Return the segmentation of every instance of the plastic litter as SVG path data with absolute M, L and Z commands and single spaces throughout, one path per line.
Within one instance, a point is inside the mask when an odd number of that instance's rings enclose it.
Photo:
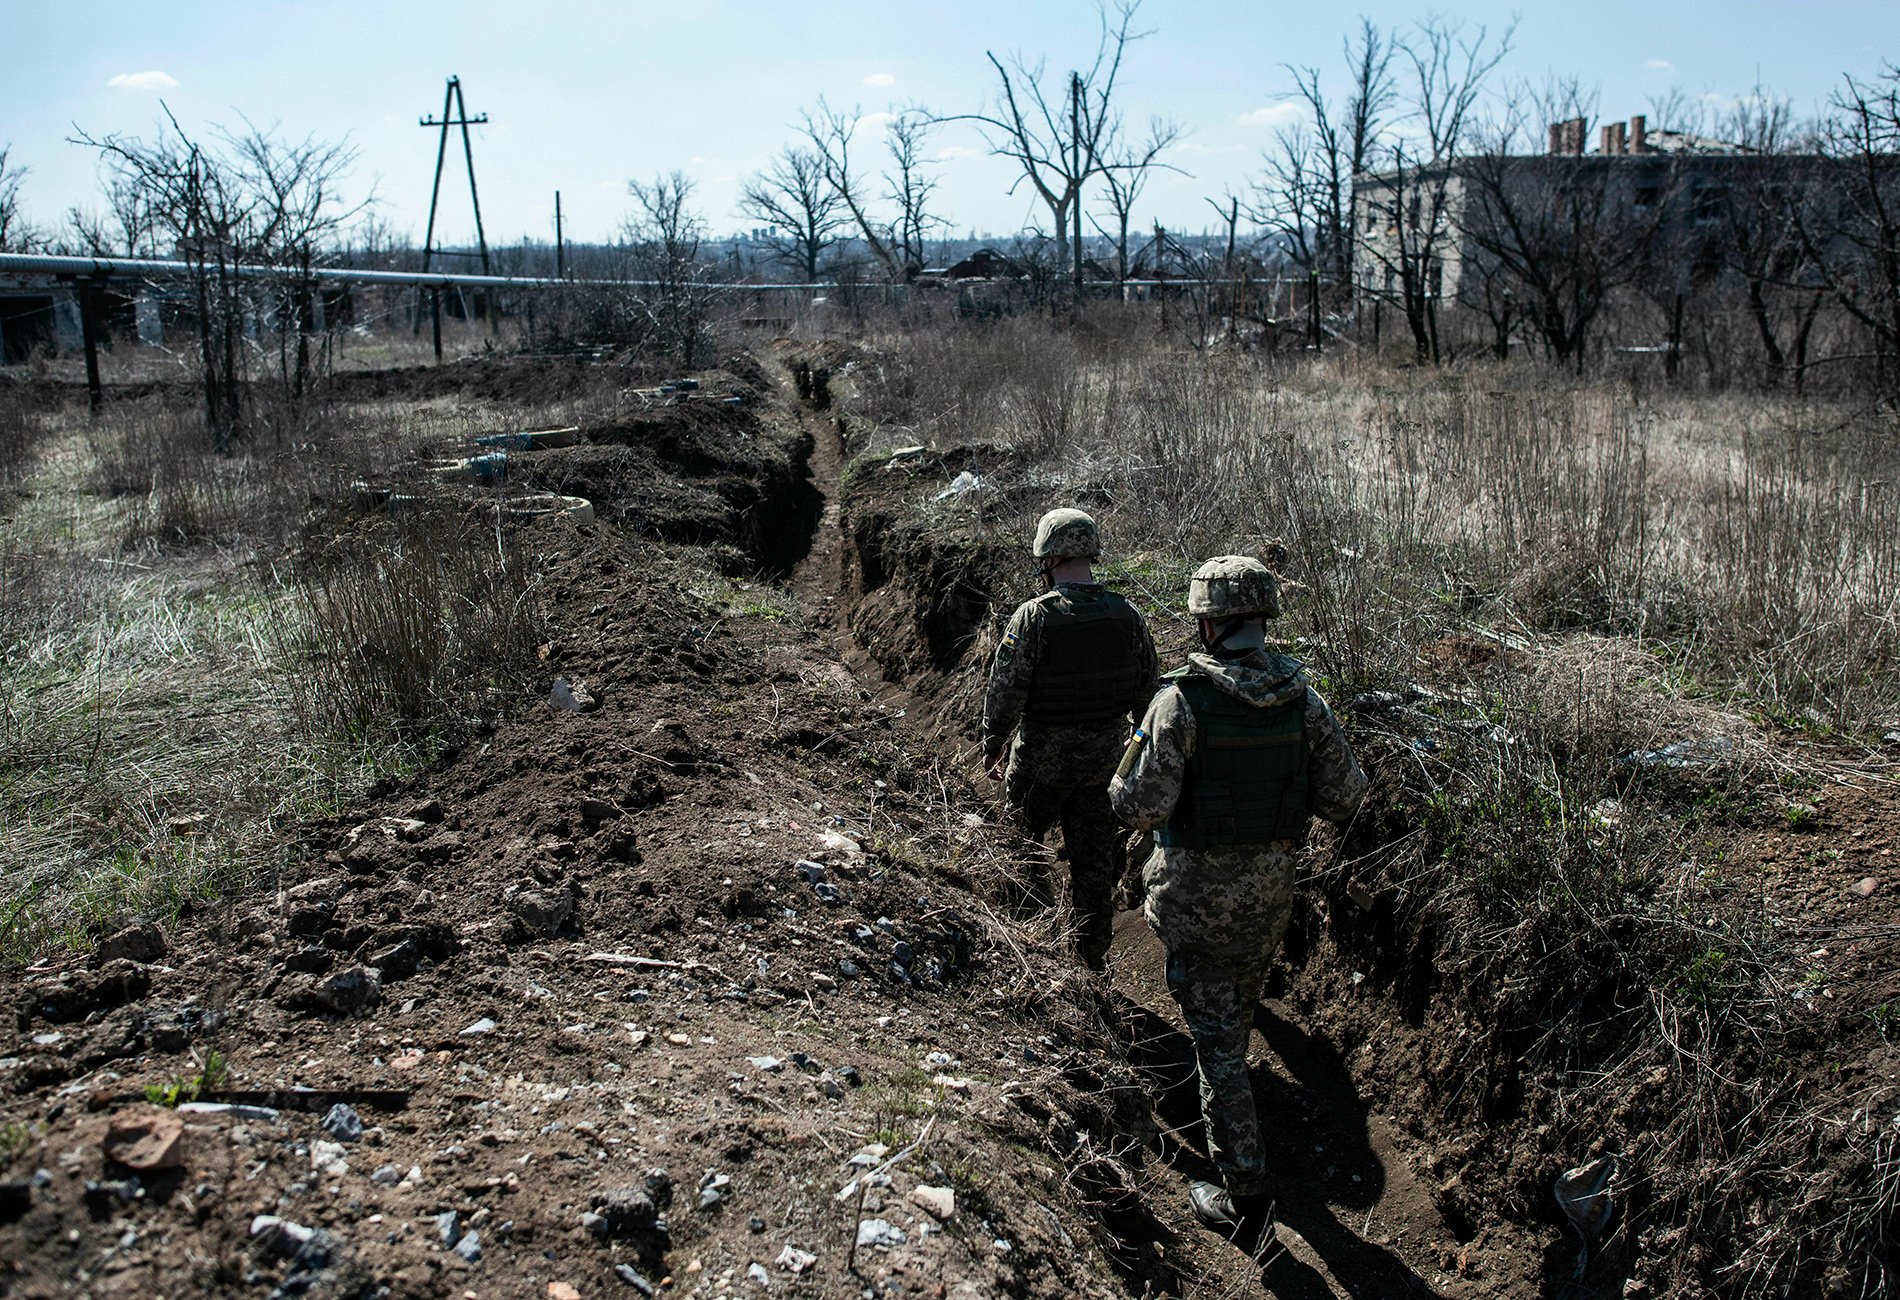
M 1610 1227 L 1617 1209 L 1611 1188 L 1619 1170 L 1617 1157 L 1606 1155 L 1560 1174 L 1555 1183 L 1552 1193 L 1560 1209 L 1582 1241 L 1573 1280 L 1580 1279 L 1586 1272 L 1593 1252 Z
M 948 487 L 934 496 L 933 501 L 940 501 L 987 489 L 988 485 L 977 475 L 967 470 L 960 473 L 953 479 Z
M 1728 758 L 1733 750 L 1733 742 L 1725 737 L 1712 737 L 1680 740 L 1658 748 L 1625 754 L 1620 761 L 1623 765 L 1650 768 L 1677 769 L 1714 766 Z

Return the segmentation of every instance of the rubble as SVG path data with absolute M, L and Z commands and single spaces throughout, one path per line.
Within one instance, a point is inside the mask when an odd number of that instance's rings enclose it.
M 177 1168 L 184 1163 L 185 1126 L 183 1122 L 172 1112 L 143 1107 L 140 1111 L 119 1116 L 112 1121 L 102 1141 L 103 1150 L 109 1160 L 126 1168 L 143 1172 Z

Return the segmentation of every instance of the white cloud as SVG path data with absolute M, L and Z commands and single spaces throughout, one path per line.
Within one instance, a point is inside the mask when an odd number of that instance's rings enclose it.
M 891 73 L 875 73 L 862 78 L 862 84 L 868 87 L 881 88 L 888 88 L 897 84 L 897 80 Z
M 688 159 L 689 165 L 701 165 L 707 162 L 706 156 L 701 154 L 695 154 Z
M 953 161 L 981 156 L 983 151 L 969 146 L 961 145 L 950 145 L 938 151 L 935 155 L 935 159 L 939 161 Z
M 1661 71 L 1674 71 L 1674 64 L 1666 59 L 1654 58 L 1647 61 L 1646 67 L 1652 70 Z
M 136 73 L 116 75 L 110 78 L 107 84 L 116 88 L 135 91 L 154 91 L 177 87 L 180 83 L 168 74 L 158 69 Z
M 1267 127 L 1289 125 L 1302 119 L 1305 111 L 1300 104 L 1290 101 L 1280 103 L 1259 108 L 1240 115 L 1236 120 L 1240 125 L 1247 126 Z
M 892 122 L 896 120 L 897 115 L 890 112 L 874 112 L 861 115 L 854 122 L 852 128 L 854 137 L 861 132 L 881 132 Z

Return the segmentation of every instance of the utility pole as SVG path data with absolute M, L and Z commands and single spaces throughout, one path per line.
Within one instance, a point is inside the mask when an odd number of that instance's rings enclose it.
M 1082 257 L 1082 146 L 1080 128 L 1080 104 L 1082 89 L 1079 73 L 1071 72 L 1071 175 L 1075 178 L 1072 202 L 1072 273 L 1075 286 L 1079 294 L 1083 280 Z
M 562 223 L 561 195 L 558 189 L 555 193 L 555 206 L 554 211 L 556 242 L 556 279 L 564 278 L 564 247 Z
M 481 218 L 476 180 L 473 168 L 470 126 L 484 124 L 489 120 L 486 113 L 468 116 L 458 75 L 447 78 L 443 111 L 439 120 L 432 117 L 421 118 L 419 124 L 425 128 L 439 128 L 438 148 L 422 265 L 423 272 L 429 272 L 433 256 L 479 256 L 484 274 L 490 273 L 490 261 Z M 433 238 L 450 127 L 460 127 L 479 249 L 478 254 L 435 249 Z M 440 331 L 440 290 L 431 290 L 435 353 L 438 363 L 442 358 Z M 420 316 L 414 329 L 420 333 Z M 492 299 L 489 305 L 492 319 Z

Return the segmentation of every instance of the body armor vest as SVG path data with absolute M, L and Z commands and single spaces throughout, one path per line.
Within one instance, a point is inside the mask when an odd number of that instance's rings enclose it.
M 1195 716 L 1198 732 L 1196 751 L 1188 763 L 1181 795 L 1167 822 L 1157 829 L 1156 840 L 1167 847 L 1214 848 L 1262 845 L 1277 840 L 1304 840 L 1308 819 L 1308 754 L 1304 736 L 1305 702 L 1304 692 L 1285 703 L 1256 707 L 1226 694 L 1202 673 L 1190 667 L 1168 675 Z
M 1108 722 L 1139 708 L 1143 689 L 1148 685 L 1136 649 L 1137 636 L 1131 627 L 1140 617 L 1122 598 L 1105 592 L 1095 599 L 1063 597 L 1044 604 L 1039 656 L 1023 717 L 1038 724 L 1088 725 Z

